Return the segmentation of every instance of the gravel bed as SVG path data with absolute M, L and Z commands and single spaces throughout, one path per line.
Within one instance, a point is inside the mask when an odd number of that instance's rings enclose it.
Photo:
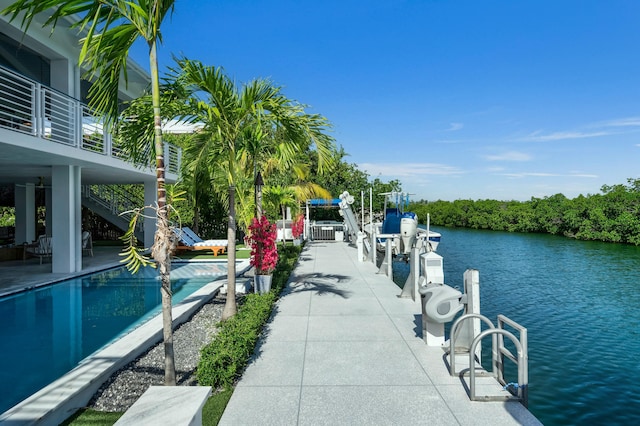
M 88 403 L 88 407 L 99 411 L 124 412 L 152 385 L 164 385 L 164 348 L 161 342 L 114 374 L 108 381 L 104 383 Z M 225 300 L 214 299 L 196 312 L 193 317 L 174 331 L 174 347 L 176 371 L 176 380 L 178 385 L 187 386 L 197 385 L 195 371 L 200 358 L 200 349 L 212 340 L 217 331 L 215 326 L 220 320 Z

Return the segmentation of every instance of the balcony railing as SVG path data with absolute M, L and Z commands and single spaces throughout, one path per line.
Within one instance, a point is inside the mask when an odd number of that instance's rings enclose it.
M 122 150 L 114 144 L 110 133 L 104 129 L 100 119 L 96 117 L 88 106 L 71 97 L 0 66 L 0 128 L 7 129 L 83 150 L 124 160 Z M 165 142 L 164 150 L 166 170 L 171 173 L 179 174 L 181 161 L 181 148 Z

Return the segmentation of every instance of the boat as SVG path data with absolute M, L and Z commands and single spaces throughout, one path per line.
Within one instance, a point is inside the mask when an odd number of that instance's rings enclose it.
M 429 221 L 427 217 L 427 229 L 418 226 L 418 215 L 414 212 L 408 212 L 404 210 L 409 205 L 409 196 L 413 194 L 393 191 L 379 194 L 385 196 L 384 213 L 383 221 L 375 224 L 377 235 L 397 235 L 393 238 L 392 245 L 394 255 L 407 255 L 411 252 L 411 248 L 415 246 L 421 248 L 425 245 L 426 251 L 436 251 L 438 245 L 441 239 L 441 233 L 429 230 Z M 380 252 L 386 250 L 386 238 L 377 238 L 377 247 Z

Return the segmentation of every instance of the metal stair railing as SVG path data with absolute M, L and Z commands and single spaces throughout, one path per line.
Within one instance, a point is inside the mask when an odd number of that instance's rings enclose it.
M 449 352 L 450 362 L 450 374 L 455 376 L 455 353 L 469 352 L 469 396 L 472 401 L 492 401 L 517 400 L 528 408 L 528 360 L 527 329 L 504 315 L 498 315 L 497 326 L 494 327 L 493 323 L 481 314 L 466 314 L 458 318 L 452 326 L 451 331 Z M 509 392 L 510 396 L 476 395 L 476 374 L 485 375 L 484 369 L 477 373 L 475 366 L 477 346 L 481 343 L 482 338 L 492 335 L 492 370 L 490 374 Z M 476 336 L 468 349 L 456 347 L 455 341 L 461 324 L 465 321 L 474 318 L 479 318 L 490 327 Z M 505 357 L 516 364 L 518 372 L 518 383 L 507 383 L 504 377 L 504 365 Z M 504 344 L 505 335 L 511 340 L 515 347 L 517 355 L 514 355 Z M 519 338 L 504 328 L 506 324 L 518 332 Z M 465 374 L 462 370 L 459 374 Z
M 128 191 L 126 187 L 122 185 L 85 185 L 82 189 L 83 197 L 100 206 L 114 216 L 122 219 L 129 223 L 132 217 L 132 211 L 137 208 L 144 207 L 144 199 L 132 191 Z M 136 227 L 136 231 L 142 232 L 142 224 L 140 220 Z
M 475 313 L 470 314 L 465 314 L 459 317 L 453 324 L 450 331 L 450 337 L 449 341 L 450 345 L 449 349 L 450 359 L 450 375 L 453 376 L 457 375 L 455 364 L 455 354 L 469 353 L 469 347 L 464 347 L 456 344 L 457 342 L 459 332 L 464 322 L 471 319 L 481 319 L 490 329 L 494 329 L 495 327 L 491 321 L 483 315 Z M 492 352 L 494 353 L 498 350 L 494 344 L 492 347 Z M 470 370 L 475 365 L 475 356 L 473 357 L 474 363 L 469 365 Z

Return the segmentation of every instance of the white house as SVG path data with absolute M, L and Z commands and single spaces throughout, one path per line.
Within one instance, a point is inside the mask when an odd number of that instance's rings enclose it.
M 81 71 L 78 66 L 79 42 L 77 31 L 69 28 L 71 21 L 59 21 L 53 35 L 50 28 L 41 28 L 42 19 L 35 19 L 26 35 L 19 27 L 19 19 L 10 24 L 7 16 L 0 16 L 0 184 L 15 186 L 16 227 L 14 241 L 18 244 L 36 241 L 36 222 L 35 197 L 36 191 L 46 191 L 46 233 L 52 237 L 52 272 L 58 273 L 82 271 L 81 218 L 83 191 L 90 185 L 144 184 L 145 205 L 154 205 L 156 200 L 156 180 L 154 167 L 140 167 L 125 161 L 86 105 L 86 98 L 90 83 L 81 79 Z M 148 74 L 132 61 L 128 67 L 129 85 L 121 85 L 121 99 L 126 100 L 137 96 L 147 87 L 149 80 Z M 165 158 L 168 183 L 175 182 L 179 174 L 180 152 L 175 146 L 165 145 Z M 143 240 L 146 248 L 152 245 L 156 222 L 150 218 L 145 220 Z M 0 11 L 11 4 L 12 0 L 0 0 Z

